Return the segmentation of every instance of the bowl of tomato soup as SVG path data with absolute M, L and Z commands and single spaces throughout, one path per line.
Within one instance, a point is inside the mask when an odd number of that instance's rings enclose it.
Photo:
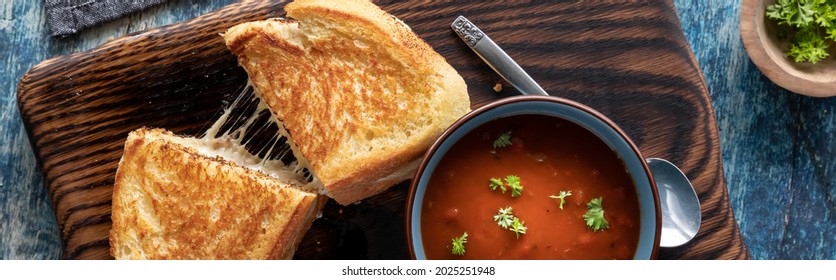
M 407 237 L 412 258 L 417 259 L 655 259 L 659 245 L 661 224 L 659 197 L 653 178 L 643 157 L 636 146 L 622 130 L 600 113 L 584 105 L 558 97 L 538 96 L 520 96 L 500 100 L 476 109 L 456 122 L 431 146 L 420 165 L 412 184 L 407 202 Z

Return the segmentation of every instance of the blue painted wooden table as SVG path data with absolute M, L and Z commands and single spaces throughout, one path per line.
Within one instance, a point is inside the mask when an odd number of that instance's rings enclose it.
M 822 99 L 804 97 L 783 90 L 766 79 L 747 57 L 739 35 L 739 3 L 722 0 L 693 1 L 677 0 L 675 2 L 685 35 L 691 45 L 709 88 L 720 132 L 724 169 L 733 209 L 752 257 L 756 259 L 836 259 L 836 205 L 833 200 L 836 188 L 836 119 L 836 98 Z M 30 68 L 42 60 L 58 55 L 86 50 L 126 34 L 191 18 L 233 2 L 229 0 L 200 1 L 197 5 L 186 1 L 174 1 L 82 32 L 70 38 L 58 39 L 50 37 L 46 29 L 41 1 L 3 0 L 0 16 L 0 129 L 0 259 L 51 259 L 60 257 L 59 235 L 46 192 L 16 106 L 15 94 L 19 78 Z

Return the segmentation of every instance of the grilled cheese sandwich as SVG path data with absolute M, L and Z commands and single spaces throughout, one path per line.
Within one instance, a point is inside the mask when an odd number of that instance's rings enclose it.
M 269 20 L 245 23 L 229 29 L 224 35 L 227 46 L 238 57 L 240 65 L 246 70 L 255 89 L 274 115 L 288 138 L 294 154 L 314 175 L 327 195 L 344 205 L 369 197 L 411 177 L 416 169 L 421 156 L 442 131 L 469 110 L 470 104 L 464 80 L 446 61 L 402 22 L 366 0 L 335 1 L 298 0 L 284 7 L 290 19 Z
M 177 136 L 165 130 L 141 128 L 129 134 L 115 179 L 112 214 L 113 226 L 110 237 L 111 253 L 116 259 L 288 259 L 292 257 L 297 246 L 324 204 L 324 197 L 300 187 L 299 177 L 293 173 L 267 173 L 240 165 L 236 162 L 258 162 L 262 160 L 235 150 L 236 143 L 223 139 L 200 139 Z M 231 157 L 240 159 L 235 161 L 225 160 Z
M 369 197 L 412 177 L 421 156 L 442 131 L 469 110 L 470 104 L 464 80 L 444 59 L 399 20 L 366 0 L 333 1 L 299 0 L 287 5 L 286 10 L 294 20 L 266 20 L 237 25 L 223 34 L 226 44 L 249 75 L 251 88 L 259 99 L 255 114 L 268 109 L 284 143 L 292 150 L 295 161 L 285 165 L 283 161 L 255 156 L 243 146 L 242 139 L 254 116 L 231 134 L 218 132 L 230 116 L 231 108 L 200 138 L 178 136 L 161 129 L 140 129 L 130 133 L 117 172 L 113 196 L 111 254 L 118 259 L 241 259 L 290 258 L 328 196 L 345 205 Z

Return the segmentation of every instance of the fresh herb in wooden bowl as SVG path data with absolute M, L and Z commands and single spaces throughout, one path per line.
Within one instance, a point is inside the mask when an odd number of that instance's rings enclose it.
M 836 96 L 836 39 L 836 1 L 826 0 L 741 0 L 740 33 L 746 50 L 752 61 L 766 77 L 781 87 L 799 94 L 818 97 Z
M 785 54 L 796 62 L 809 62 L 814 64 L 829 56 L 828 49 L 836 38 L 836 1 L 828 0 L 779 0 L 773 4 L 766 7 L 766 16 L 783 28 L 779 30 L 779 36 L 790 39 L 791 43 Z

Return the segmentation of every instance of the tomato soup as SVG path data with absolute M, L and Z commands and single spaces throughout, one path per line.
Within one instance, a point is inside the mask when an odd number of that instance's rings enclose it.
M 519 115 L 500 119 L 479 127 L 462 138 L 445 155 L 430 178 L 422 205 L 421 230 L 425 253 L 428 259 L 632 259 L 638 243 L 640 227 L 638 199 L 635 188 L 622 160 L 602 141 L 590 132 L 574 123 L 553 117 L 537 115 Z M 519 220 L 525 233 L 513 232 L 513 226 L 503 228 L 495 217 L 510 206 L 513 216 Z M 514 198 L 511 183 L 505 180 L 507 176 L 518 176 L 522 191 Z M 459 238 L 466 232 L 467 236 L 460 251 L 454 254 L 455 238 Z M 561 191 L 565 193 L 563 210 L 557 197 Z M 601 224 L 600 214 L 591 208 L 602 209 L 606 227 Z M 491 189 L 491 178 L 499 179 L 500 184 Z M 600 208 L 591 202 L 600 197 Z M 599 226 L 588 226 L 588 219 Z M 506 192 L 500 190 L 504 185 Z

